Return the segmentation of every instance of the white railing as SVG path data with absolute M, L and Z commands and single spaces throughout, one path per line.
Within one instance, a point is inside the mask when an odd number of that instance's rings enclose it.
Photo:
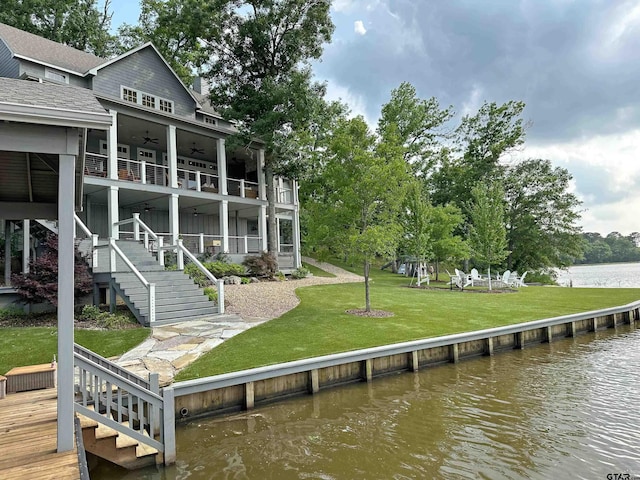
M 218 298 L 218 311 L 220 314 L 224 313 L 224 281 L 218 279 L 207 269 L 201 263 L 183 244 L 183 239 L 178 239 L 177 244 L 165 246 L 164 247 L 162 239 L 161 237 L 158 249 L 158 257 L 161 265 L 165 265 L 164 256 L 164 252 L 167 250 L 176 250 L 177 254 L 177 264 L 178 270 L 183 271 L 184 269 L 184 255 L 208 278 L 211 283 L 217 286 Z
M 93 234 L 89 229 L 82 221 L 77 214 L 74 213 L 74 238 L 77 238 L 77 231 L 76 227 L 79 227 L 86 236 L 91 239 L 91 267 L 94 269 L 98 267 L 98 254 L 96 248 L 98 244 L 98 240 L 99 236 L 97 234 Z
M 74 343 L 74 386 L 75 396 L 74 411 L 83 415 L 154 448 L 163 453 L 165 464 L 175 463 L 175 427 L 173 389 L 159 391 L 158 373 L 150 374 L 148 381 L 123 369 L 104 358 Z
M 108 157 L 105 155 L 93 153 L 85 152 L 85 175 L 104 178 L 108 176 Z
M 239 179 L 228 178 L 227 183 L 228 195 L 239 196 L 243 198 L 250 198 L 257 199 L 259 196 L 259 184 L 255 182 Z
M 150 250 L 150 242 L 149 238 L 154 239 L 157 243 L 159 238 L 157 234 L 140 219 L 140 213 L 133 213 L 132 218 L 115 223 L 114 222 L 114 226 L 122 226 L 126 225 L 133 224 L 133 239 L 136 241 L 140 241 L 140 229 L 142 228 L 143 232 L 143 236 L 145 249 Z
M 119 158 L 117 162 L 118 166 L 118 179 L 145 184 L 150 184 L 164 186 L 168 186 L 168 167 L 163 165 L 141 161 Z
M 290 188 L 280 187 L 276 187 L 276 203 L 290 204 L 294 203 L 293 200 L 293 190 Z
M 242 236 L 229 236 L 229 253 L 239 254 L 258 253 L 262 252 L 261 245 L 261 237 L 257 236 L 244 235 Z
M 218 176 L 214 174 L 203 172 L 199 170 L 192 170 L 177 168 L 178 184 L 178 188 L 196 191 L 203 191 L 211 193 L 219 193 L 218 184 Z
M 155 292 L 155 283 L 148 282 L 137 268 L 133 264 L 116 244 L 116 238 L 110 237 L 107 245 L 100 245 L 95 248 L 109 248 L 109 272 L 113 273 L 117 271 L 116 260 L 117 256 L 124 262 L 127 268 L 131 271 L 147 290 L 148 296 L 149 323 L 154 324 L 156 317 L 156 312 L 155 301 L 156 297 Z

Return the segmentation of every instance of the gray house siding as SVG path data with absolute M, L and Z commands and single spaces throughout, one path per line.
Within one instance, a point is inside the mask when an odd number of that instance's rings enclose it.
M 13 59 L 10 51 L 4 42 L 0 39 L 0 76 L 2 77 L 15 78 L 19 77 L 19 62 L 15 59 Z
M 195 113 L 196 103 L 178 80 L 158 56 L 153 49 L 149 47 L 128 56 L 99 70 L 97 75 L 93 80 L 93 89 L 98 93 L 118 98 L 121 96 L 121 86 L 132 88 L 174 102 L 175 114 L 190 118 L 195 120 Z
M 20 68 L 19 75 L 27 75 L 43 79 L 45 79 L 45 66 L 35 63 L 23 60 L 19 62 Z M 84 77 L 80 77 L 70 74 L 66 72 L 61 72 L 68 75 L 69 81 L 69 85 L 76 86 L 84 88 L 88 88 L 88 81 Z M 56 70 L 53 67 L 52 70 Z

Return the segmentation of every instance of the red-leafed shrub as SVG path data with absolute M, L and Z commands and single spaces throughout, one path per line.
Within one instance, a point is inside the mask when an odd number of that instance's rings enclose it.
M 45 252 L 35 259 L 31 260 L 28 274 L 12 274 L 11 281 L 18 294 L 25 303 L 31 304 L 49 302 L 57 307 L 58 281 L 58 236 L 52 233 L 47 236 L 45 243 Z M 92 278 L 87 264 L 76 247 L 74 259 L 75 298 L 92 292 Z
M 251 275 L 270 278 L 274 278 L 277 271 L 277 260 L 273 254 L 265 251 L 260 256 L 248 256 L 242 263 Z

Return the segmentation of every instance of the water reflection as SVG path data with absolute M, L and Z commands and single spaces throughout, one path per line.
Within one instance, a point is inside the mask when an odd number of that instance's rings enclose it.
M 635 405 L 640 395 L 640 348 L 640 330 L 621 328 L 558 342 L 411 373 L 398 374 L 373 381 L 320 392 L 317 396 L 302 397 L 224 418 L 203 419 L 190 422 L 178 429 L 178 464 L 171 468 L 124 475 L 113 471 L 92 474 L 92 478 L 207 479 L 346 479 L 485 478 L 489 479 L 550 478 L 605 478 L 607 473 L 624 472 L 640 475 L 640 413 Z
M 570 267 L 565 270 L 557 270 L 557 283 L 561 286 L 586 287 L 613 288 L 640 288 L 640 263 L 623 263 L 591 265 L 579 265 Z

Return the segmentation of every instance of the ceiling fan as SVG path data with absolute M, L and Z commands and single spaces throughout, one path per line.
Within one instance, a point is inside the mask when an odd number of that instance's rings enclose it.
M 149 212 L 154 208 L 152 207 L 148 204 L 148 203 L 144 203 L 144 212 Z
M 143 144 L 152 143 L 156 144 L 158 143 L 158 139 L 156 138 L 151 138 L 149 135 L 149 131 L 146 131 L 146 136 L 142 138 L 144 140 Z
M 193 146 L 191 149 L 191 154 L 197 153 L 202 154 L 204 154 L 204 149 L 200 148 L 197 148 L 194 141 Z

